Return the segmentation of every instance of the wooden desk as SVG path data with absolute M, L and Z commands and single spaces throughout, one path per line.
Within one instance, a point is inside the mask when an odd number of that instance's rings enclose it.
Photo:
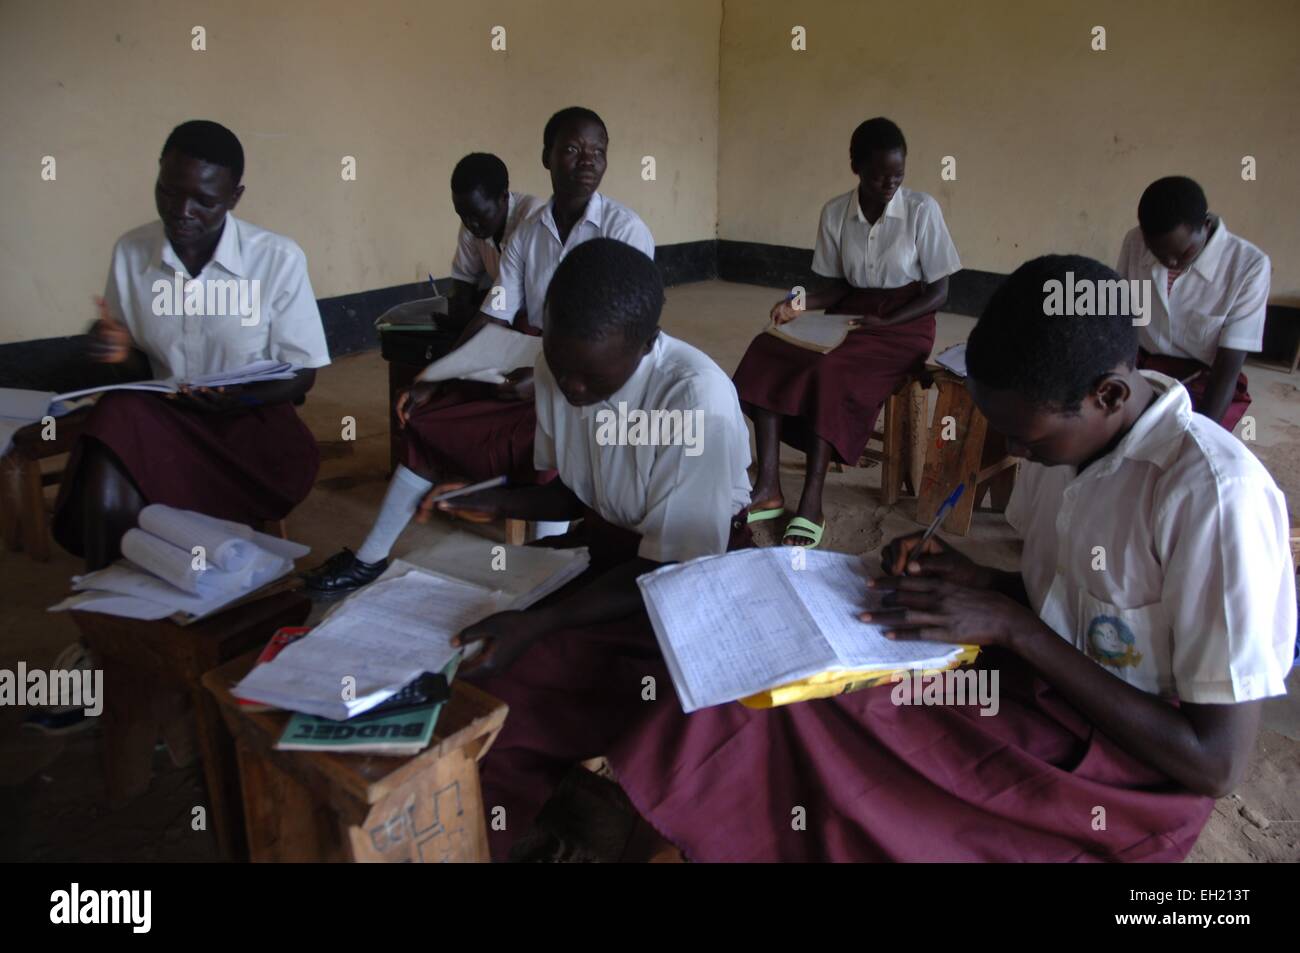
M 253 861 L 485 862 L 490 859 L 477 761 L 486 753 L 504 723 L 508 706 L 465 681 L 454 681 L 452 697 L 441 712 L 433 743 L 417 756 L 405 757 L 278 751 L 274 747 L 290 717 L 288 713 L 243 711 L 228 690 L 251 668 L 257 653 L 251 652 L 205 675 L 203 681 L 236 740 L 249 854 Z
M 207 671 L 252 648 L 259 650 L 279 627 L 299 625 L 308 615 L 312 603 L 298 591 L 282 591 L 184 627 L 167 620 L 148 622 L 89 612 L 71 612 L 85 645 L 93 651 L 104 672 L 104 708 L 100 717 L 103 731 L 102 753 L 110 804 L 118 806 L 149 788 L 156 741 L 162 736 L 178 764 L 192 759 L 196 741 L 208 793 L 209 819 L 223 857 L 240 858 L 242 824 L 234 748 L 209 693 L 203 691 L 199 679 Z M 192 706 L 194 719 L 187 717 Z
M 974 509 L 986 494 L 990 495 L 992 510 L 1004 511 L 1014 485 L 1018 459 L 1007 455 L 1005 441 L 1000 435 L 989 430 L 986 419 L 976 407 L 966 388 L 964 379 L 932 364 L 928 369 L 939 394 L 930 428 L 916 515 L 916 521 L 926 525 L 933 519 L 942 503 L 960 482 L 966 483 L 966 491 L 941 525 L 947 533 L 965 536 L 969 531 Z M 943 440 L 945 417 L 953 417 L 955 439 Z

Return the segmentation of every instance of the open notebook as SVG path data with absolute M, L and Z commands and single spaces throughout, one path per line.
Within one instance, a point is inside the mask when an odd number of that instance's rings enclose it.
M 779 326 L 770 324 L 765 328 L 766 332 L 797 346 L 827 354 L 843 343 L 849 332 L 849 322 L 854 319 L 855 315 L 831 314 L 804 311 L 798 318 Z
M 882 628 L 857 620 L 866 605 L 866 569 L 858 556 L 820 551 L 797 553 L 787 546 L 744 550 L 667 566 L 638 579 L 657 638 L 685 712 L 745 698 L 781 685 L 826 672 L 885 673 L 903 670 L 945 668 L 964 654 L 963 646 L 921 641 L 895 641 L 884 638 Z

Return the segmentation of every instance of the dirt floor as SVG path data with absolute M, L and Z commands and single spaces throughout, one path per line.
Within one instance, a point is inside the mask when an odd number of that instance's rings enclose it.
M 97 728 L 57 740 L 20 730 L 23 709 L 0 708 L 0 860 L 211 860 L 217 855 L 211 833 L 191 829 L 192 808 L 204 801 L 197 765 L 177 767 L 160 747 L 151 791 L 123 809 L 112 811 L 103 806 L 103 783 L 98 761 Z M 303 412 L 322 445 L 324 460 L 313 495 L 288 519 L 289 536 L 314 547 L 304 564 L 312 565 L 344 545 L 359 546 L 386 485 L 388 455 L 386 366 L 375 351 L 342 359 L 322 372 Z M 1292 673 L 1289 696 L 1266 702 L 1263 728 L 1247 780 L 1235 794 L 1220 801 L 1190 861 L 1300 861 L 1300 676 Z M 30 667 L 45 667 L 77 634 L 68 616 L 44 611 L 67 593 L 69 577 L 80 570 L 77 561 L 58 551 L 48 563 L 38 564 L 20 554 L 0 553 L 0 668 L 13 669 L 21 659 Z M 730 373 L 753 334 L 760 330 L 776 292 L 716 281 L 671 288 L 663 325 L 668 331 L 704 349 Z M 879 469 L 847 469 L 828 478 L 826 548 L 848 552 L 875 552 L 892 536 L 916 529 L 914 499 L 889 508 L 878 504 Z M 1293 514 L 1300 501 L 1300 375 L 1247 364 L 1258 429 L 1254 449 L 1286 493 Z M 1013 569 L 1018 548 L 999 514 L 977 513 L 971 534 L 955 544 L 976 558 Z M 965 338 L 974 319 L 941 314 L 936 350 Z M 397 556 L 427 544 L 447 530 L 440 524 L 411 527 L 398 543 Z M 793 504 L 801 485 L 802 455 L 790 451 L 782 463 L 787 504 Z M 342 417 L 357 419 L 357 440 L 341 441 Z M 760 544 L 773 543 L 776 529 L 769 523 L 756 532 Z

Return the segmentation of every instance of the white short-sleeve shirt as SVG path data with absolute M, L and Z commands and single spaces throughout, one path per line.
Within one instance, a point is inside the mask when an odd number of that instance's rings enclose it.
M 115 245 L 104 296 L 110 313 L 127 326 L 135 345 L 149 357 L 154 376 L 163 379 L 182 379 L 234 369 L 262 359 L 283 361 L 305 368 L 318 368 L 331 363 L 322 322 L 309 278 L 305 255 L 295 241 L 228 215 L 216 251 L 197 277 L 189 275 L 164 233 L 161 220 L 139 227 L 121 237 Z
M 1235 703 L 1284 694 L 1296 636 L 1296 593 L 1285 499 L 1264 467 L 1237 438 L 1193 410 L 1187 390 L 1171 377 L 1142 371 L 1159 395 L 1112 452 L 1077 474 L 1075 467 L 1022 463 L 1006 516 L 1025 541 L 1021 571 L 1032 606 L 1052 629 L 1110 672 L 1144 691 L 1193 703 Z
M 1124 278 L 1152 281 L 1150 322 L 1139 328 L 1141 346 L 1150 353 L 1193 359 L 1210 366 L 1220 346 L 1255 353 L 1262 349 L 1265 318 L 1270 285 L 1271 265 L 1268 256 L 1253 244 L 1229 232 L 1222 220 L 1215 218 L 1216 227 L 1200 253 L 1175 280 L 1171 292 L 1168 287 L 1168 269 L 1153 256 L 1146 245 L 1139 227 L 1132 228 L 1123 240 L 1117 270 Z
M 508 196 L 508 209 L 501 242 L 497 243 L 494 237 L 479 239 L 462 224 L 459 229 L 456 249 L 451 266 L 451 275 L 454 279 L 488 289 L 498 281 L 502 251 L 519 225 L 545 205 L 545 200 L 531 194 L 509 191 Z
M 734 386 L 727 374 L 703 352 L 662 332 L 624 386 L 607 400 L 581 409 L 566 402 L 542 356 L 537 362 L 535 376 L 537 415 L 534 464 L 538 470 L 556 469 L 565 485 L 610 523 L 641 534 L 640 557 L 669 563 L 727 552 L 732 517 L 750 504 L 749 435 Z
M 889 289 L 904 286 L 916 281 L 933 282 L 959 271 L 961 265 L 938 203 L 931 195 L 899 187 L 874 225 L 868 222 L 860 209 L 857 188 L 830 200 L 822 209 L 812 267 L 812 271 L 824 277 L 842 278 L 856 288 Z
M 655 252 L 654 240 L 648 228 L 634 211 L 596 191 L 590 198 L 583 218 L 574 225 L 565 242 L 561 242 L 552 211 L 552 199 L 539 211 L 520 225 L 503 251 L 497 285 L 503 293 L 489 292 L 482 309 L 488 316 L 510 322 L 521 308 L 526 309 L 529 324 L 535 328 L 542 328 L 545 296 L 552 276 L 562 260 L 571 250 L 584 242 L 600 237 L 612 238 L 633 246 L 653 260 Z

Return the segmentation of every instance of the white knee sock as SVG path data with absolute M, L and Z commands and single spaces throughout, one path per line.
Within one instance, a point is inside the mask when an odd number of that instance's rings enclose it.
M 434 484 L 400 464 L 393 476 L 377 517 L 368 536 L 356 554 L 360 561 L 370 563 L 386 558 L 397 540 L 410 521 L 420 502 Z

